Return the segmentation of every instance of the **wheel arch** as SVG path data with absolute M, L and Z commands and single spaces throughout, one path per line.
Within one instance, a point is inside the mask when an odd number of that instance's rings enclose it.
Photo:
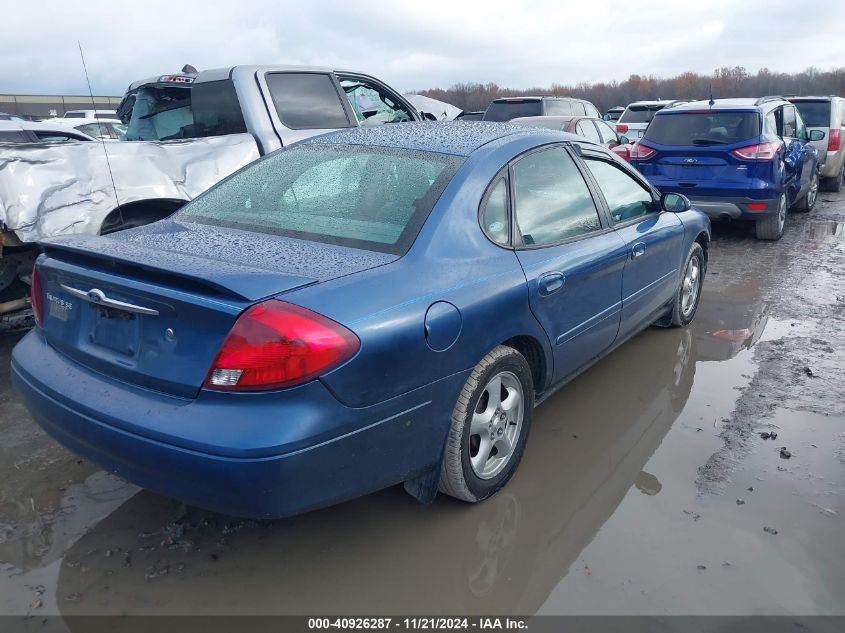
M 146 199 L 129 202 L 121 205 L 112 210 L 104 219 L 100 227 L 99 234 L 103 235 L 156 222 L 169 216 L 186 204 L 189 200 L 166 198 L 159 199 Z

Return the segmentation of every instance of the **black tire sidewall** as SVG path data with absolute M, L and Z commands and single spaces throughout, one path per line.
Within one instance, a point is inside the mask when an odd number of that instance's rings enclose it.
M 533 415 L 534 401 L 533 379 L 529 365 L 523 356 L 514 350 L 513 354 L 501 359 L 486 369 L 479 378 L 478 385 L 470 400 L 470 407 L 464 417 L 461 439 L 461 465 L 466 486 L 479 501 L 492 495 L 506 484 L 516 470 L 525 449 Z M 479 398 L 492 376 L 503 371 L 509 371 L 517 377 L 523 387 L 524 409 L 521 429 L 514 452 L 506 466 L 499 474 L 490 479 L 482 479 L 476 475 L 470 462 L 469 443 L 471 419 Z

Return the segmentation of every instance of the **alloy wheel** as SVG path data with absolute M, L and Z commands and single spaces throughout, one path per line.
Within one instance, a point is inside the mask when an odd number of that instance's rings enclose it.
M 696 304 L 701 285 L 701 264 L 698 257 L 691 257 L 685 270 L 681 294 L 681 310 L 684 318 L 688 318 L 694 309 Z
M 515 374 L 509 371 L 502 371 L 493 376 L 483 390 L 473 411 L 468 439 L 470 464 L 475 475 L 482 479 L 491 479 L 500 473 L 511 459 L 521 433 L 524 414 L 524 395 L 521 383 Z

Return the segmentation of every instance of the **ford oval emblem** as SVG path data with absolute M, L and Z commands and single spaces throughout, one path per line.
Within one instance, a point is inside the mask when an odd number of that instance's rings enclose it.
M 697 160 L 694 158 L 686 158 L 684 161 L 684 163 L 688 165 L 692 165 L 697 163 Z
M 90 301 L 94 303 L 98 303 L 102 302 L 105 298 L 104 294 L 101 290 L 97 289 L 91 289 L 87 294 Z

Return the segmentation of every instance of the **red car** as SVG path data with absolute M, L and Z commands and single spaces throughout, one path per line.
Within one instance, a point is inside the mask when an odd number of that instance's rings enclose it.
M 580 116 L 533 116 L 517 118 L 510 120 L 511 124 L 540 127 L 577 134 L 608 148 L 626 161 L 630 162 L 630 152 L 633 145 L 627 137 L 619 135 L 611 125 L 599 118 Z

